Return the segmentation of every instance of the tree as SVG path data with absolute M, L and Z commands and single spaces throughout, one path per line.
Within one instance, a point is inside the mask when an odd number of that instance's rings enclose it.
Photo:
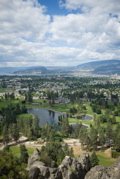
M 7 127 L 6 124 L 3 128 L 3 142 L 6 146 L 9 141 L 9 132 Z
M 62 133 L 64 136 L 68 137 L 68 136 L 70 132 L 70 128 L 68 118 L 62 118 L 60 121 L 60 125 Z
M 19 161 L 17 158 L 12 155 L 12 153 L 4 150 L 5 151 L 0 151 L 0 178 L 3 179 L 27 179 L 27 173 L 25 167 L 26 169 L 26 166 L 20 162 Z
M 116 150 L 116 151 L 120 152 L 120 125 L 119 123 L 116 127 L 116 129 L 115 129 L 113 137 L 114 147 Z
M 107 122 L 106 131 L 106 138 L 108 146 L 111 147 L 111 143 L 113 139 L 113 135 L 114 137 L 113 132 L 113 128 L 111 122 Z
M 33 117 L 32 124 L 32 134 L 33 138 L 35 138 L 39 137 L 39 119 L 37 117 Z
M 87 128 L 83 127 L 81 127 L 79 133 L 80 143 L 81 141 L 82 146 L 90 144 L 89 143 L 88 132 Z
M 12 132 L 11 130 L 12 134 L 12 136 L 15 141 L 17 141 L 18 140 L 20 135 L 19 134 L 19 129 L 17 125 L 18 124 L 13 124 L 11 128 L 12 128 Z
M 68 149 L 70 148 L 66 145 L 62 145 L 62 143 L 58 142 L 49 142 L 45 145 L 47 146 L 43 146 L 41 149 L 40 154 L 40 160 L 44 162 L 47 166 L 53 167 L 57 167 L 60 163 L 61 164 L 62 161 L 66 155 L 73 156 L 73 154 L 71 150 Z
M 103 127 L 99 126 L 98 131 L 98 137 L 99 145 L 104 146 L 105 142 L 105 129 Z
M 97 142 L 98 136 L 97 129 L 93 126 L 91 124 L 89 134 L 90 142 L 89 146 L 91 147 L 95 150 L 97 147 Z
M 29 90 L 27 94 L 25 94 L 25 101 L 29 102 L 30 103 L 33 101 L 32 92 Z
M 99 159 L 98 159 L 96 154 L 95 151 L 91 154 L 90 160 L 91 162 L 91 166 L 93 167 L 99 164 Z
M 28 156 L 29 158 L 28 152 L 25 146 L 26 145 L 20 145 L 20 161 L 24 163 L 27 163 L 28 161 Z

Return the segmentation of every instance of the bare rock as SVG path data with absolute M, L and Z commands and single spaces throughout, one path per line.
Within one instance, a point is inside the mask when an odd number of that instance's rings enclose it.
M 116 164 L 110 167 L 106 167 L 98 166 L 93 167 L 90 171 L 86 174 L 85 179 L 120 179 L 120 159 Z
M 30 179 L 64 179 L 84 179 L 84 178 L 86 174 L 90 168 L 90 160 L 89 155 L 85 155 L 80 159 L 78 160 L 69 156 L 66 156 L 62 162 L 61 165 L 58 166 L 58 168 L 53 168 L 45 166 L 45 164 L 40 161 L 39 160 L 39 151 L 37 151 L 37 152 L 32 155 L 34 156 L 31 156 L 28 162 L 29 178 Z

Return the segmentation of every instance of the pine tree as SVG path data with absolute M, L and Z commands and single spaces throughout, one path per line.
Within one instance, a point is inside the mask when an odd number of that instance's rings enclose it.
M 95 151 L 91 154 L 90 162 L 91 160 L 91 166 L 93 167 L 99 164 L 99 159 L 98 159 L 96 154 Z
M 26 145 L 20 145 L 20 161 L 26 163 L 28 162 L 28 156 L 29 158 L 28 152 L 25 146 Z

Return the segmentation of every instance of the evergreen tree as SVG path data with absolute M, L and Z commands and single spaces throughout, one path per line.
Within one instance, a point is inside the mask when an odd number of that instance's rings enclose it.
M 20 161 L 24 163 L 27 163 L 28 161 L 28 156 L 29 158 L 28 152 L 25 146 L 26 145 L 20 145 Z
M 98 159 L 96 154 L 95 151 L 91 154 L 90 160 L 91 162 L 91 166 L 93 167 L 99 164 L 99 159 Z
M 3 142 L 6 146 L 9 141 L 9 132 L 7 127 L 6 124 L 3 128 Z
M 19 138 L 19 129 L 17 125 L 18 124 L 13 124 L 12 127 L 12 136 L 15 141 L 17 141 Z

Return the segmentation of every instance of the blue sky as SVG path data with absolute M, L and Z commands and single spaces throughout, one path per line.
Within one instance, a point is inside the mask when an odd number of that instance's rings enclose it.
M 60 8 L 59 4 L 59 0 L 39 0 L 38 2 L 42 5 L 46 6 L 47 10 L 47 13 L 51 15 L 61 15 L 66 14 L 66 12 L 65 8 Z
M 101 60 L 120 59 L 120 0 L 100 0 L 102 1 L 94 0 L 27 0 L 0 0 L 0 66 L 35 66 L 39 65 L 48 66 L 73 66 L 90 61 Z
M 75 13 L 75 14 L 80 12 L 80 8 L 79 10 L 75 9 L 76 10 L 71 9 L 67 9 L 60 5 L 61 3 L 61 1 L 59 0 L 38 0 L 38 1 L 41 5 L 45 6 L 47 10 L 46 11 L 48 14 L 53 15 L 66 15 L 70 13 Z

